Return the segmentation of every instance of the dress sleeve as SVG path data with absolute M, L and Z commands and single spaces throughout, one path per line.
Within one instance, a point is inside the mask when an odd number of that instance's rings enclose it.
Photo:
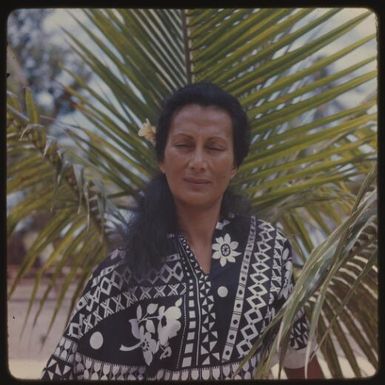
M 80 326 L 86 322 L 86 315 L 88 312 L 87 308 L 90 304 L 100 281 L 104 274 L 111 270 L 111 260 L 115 260 L 118 255 L 118 250 L 115 250 L 99 265 L 95 268 L 91 276 L 84 289 L 82 294 L 75 307 L 66 326 L 63 334 L 53 353 L 48 360 L 42 372 L 41 380 L 71 380 L 76 378 L 76 367 L 77 363 L 76 359 L 79 343 L 82 335 Z
M 294 321 L 289 338 L 289 343 L 286 354 L 283 361 L 283 366 L 291 369 L 305 367 L 305 358 L 307 346 L 310 343 L 308 338 L 309 336 L 309 322 L 303 309 L 300 309 L 296 315 Z M 286 302 L 293 290 L 294 284 L 292 256 L 292 251 L 290 243 L 286 240 L 283 245 L 281 272 L 282 270 L 282 285 L 281 290 L 278 296 L 278 303 L 280 307 Z M 311 354 L 316 350 L 316 344 L 311 342 Z M 279 308 L 275 310 L 278 312 Z
M 48 360 L 42 372 L 42 380 L 70 380 L 74 379 L 75 359 L 75 354 L 76 354 L 80 336 L 76 332 L 71 325 L 78 324 L 81 319 L 82 310 L 87 304 L 87 291 L 86 289 L 77 304 L 74 311 L 71 316 L 63 334 L 53 353 Z M 88 287 L 90 280 L 87 285 Z

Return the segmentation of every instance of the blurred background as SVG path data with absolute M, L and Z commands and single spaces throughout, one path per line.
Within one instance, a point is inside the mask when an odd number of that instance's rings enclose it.
M 116 119 L 111 115 L 111 127 L 118 124 L 119 114 L 130 116 L 129 122 L 133 128 L 147 117 L 155 117 L 136 112 L 119 100 L 119 92 L 111 92 L 112 88 L 88 62 L 86 47 L 116 76 L 122 71 L 115 60 L 125 43 L 118 44 L 114 39 L 109 40 L 108 29 L 101 27 L 98 14 L 79 9 L 18 9 L 9 14 L 7 25 L 7 87 L 14 99 L 29 107 L 24 95 L 26 87 L 32 91 L 34 107 L 40 114 L 39 124 L 44 126 L 47 137 L 55 146 L 67 149 L 71 160 L 81 158 L 81 135 L 76 129 L 85 128 L 90 139 L 99 121 L 83 109 L 84 98 L 91 94 L 94 108 L 102 110 L 106 99 L 111 103 L 109 112 L 116 111 Z M 7 198 L 7 212 L 10 226 L 7 247 L 7 281 L 11 293 L 8 304 L 8 347 L 10 372 L 17 378 L 39 378 L 42 369 L 59 340 L 69 312 L 73 305 L 73 296 L 79 295 L 79 286 L 75 278 L 84 283 L 84 276 L 73 271 L 71 262 L 63 263 L 59 273 L 52 269 L 55 251 L 62 246 L 63 236 L 51 239 L 38 249 L 36 245 L 42 232 L 52 221 L 52 213 L 48 210 L 31 210 L 29 215 L 15 213 L 16 209 L 27 200 L 29 186 L 12 186 L 11 174 L 30 162 L 19 157 L 10 146 L 8 151 L 9 183 Z M 342 79 L 347 82 L 376 70 L 377 43 L 375 38 L 368 39 L 354 50 L 296 81 L 293 86 L 283 87 L 264 100 L 268 104 L 281 96 L 307 86 L 309 91 L 294 97 L 293 102 L 300 102 L 320 92 L 326 92 L 342 84 Z M 345 92 L 340 92 L 330 100 L 294 117 L 293 123 L 279 125 L 278 132 L 354 108 L 376 98 L 377 80 L 376 76 L 369 76 L 365 81 L 358 81 Z M 357 22 L 345 33 L 327 42 L 301 61 L 280 72 L 288 77 L 316 64 L 377 32 L 376 15 L 370 11 L 368 16 Z M 366 9 L 345 8 L 315 25 L 289 44 L 276 49 L 267 61 L 302 47 L 324 34 L 368 12 Z M 357 369 L 352 367 L 358 364 L 362 377 L 375 374 L 375 359 L 369 359 L 371 353 L 362 354 L 363 348 L 359 339 L 353 338 L 350 344 L 355 356 L 355 365 L 344 348 L 336 344 L 343 377 L 357 377 Z M 308 255 L 338 224 L 336 218 L 327 230 L 313 225 L 310 232 L 310 247 L 306 248 L 306 240 L 299 241 L 295 248 L 299 266 L 304 263 L 303 255 Z M 322 17 L 331 9 L 314 9 L 295 20 L 289 30 L 283 30 L 276 40 L 268 42 L 264 48 Z M 131 89 L 132 97 L 145 103 L 147 94 L 137 86 L 139 77 L 130 79 L 125 73 L 121 78 L 123 86 Z M 150 162 L 146 172 L 138 168 L 126 177 L 129 182 L 141 178 L 137 186 L 147 179 L 154 165 Z M 353 70 L 347 71 L 344 78 L 328 78 L 351 65 L 375 57 Z M 147 27 L 143 21 L 147 19 L 141 14 L 143 29 L 160 28 L 153 13 L 149 12 Z M 362 153 L 373 154 L 373 143 L 357 135 L 362 141 L 360 149 Z M 211 20 L 207 11 L 192 10 L 188 17 Z M 93 177 L 103 170 L 90 155 L 89 162 L 94 165 L 89 174 Z M 320 361 L 326 376 L 333 377 L 331 369 L 321 357 Z M 259 112 L 257 103 L 249 108 L 258 120 L 265 112 Z M 264 80 L 263 87 L 273 86 L 280 76 Z M 128 206 L 116 204 L 115 210 L 126 216 Z M 367 172 L 365 168 L 355 179 L 359 186 Z M 113 248 L 115 231 L 109 231 L 109 248 Z M 329 79 L 314 90 L 310 85 L 323 79 Z M 42 169 L 36 168 L 31 164 L 30 175 L 42 173 Z M 60 229 L 60 235 L 68 232 L 71 226 L 67 224 Z M 87 277 L 95 262 L 91 262 L 83 274 Z M 293 231 L 288 222 L 282 221 L 287 233 Z M 280 19 L 280 23 L 295 14 L 293 10 Z M 368 113 L 376 112 L 376 102 L 368 107 Z M 107 225 L 113 225 L 113 219 L 106 211 Z M 285 100 L 271 108 L 279 109 L 286 106 Z M 108 13 L 105 20 L 111 20 L 111 25 L 118 22 Z M 249 21 L 244 31 L 253 30 L 254 24 Z M 168 47 L 174 43 L 162 32 Z M 193 51 L 190 59 L 199 58 L 200 52 Z M 99 130 L 100 138 L 109 138 L 105 131 Z M 263 213 L 264 202 L 255 201 Z M 110 51 L 97 42 L 99 36 Z M 204 42 L 196 50 L 211 47 Z M 73 129 L 78 135 L 70 135 L 67 129 Z M 98 253 L 103 256 L 107 249 L 101 248 Z M 38 251 L 35 257 L 31 257 L 31 249 Z M 144 43 L 140 46 L 144 51 L 149 49 Z M 250 55 L 257 55 L 259 51 L 255 48 Z M 127 46 L 128 54 L 136 54 Z M 110 190 L 119 195 L 119 188 Z M 234 23 L 234 29 L 239 27 L 239 21 Z M 75 281 L 66 280 L 70 274 Z M 226 15 L 223 24 L 231 19 Z M 117 180 L 125 178 L 117 173 Z M 180 27 L 177 20 L 173 28 Z M 277 213 L 277 222 L 282 218 Z M 138 38 L 133 32 L 132 39 Z

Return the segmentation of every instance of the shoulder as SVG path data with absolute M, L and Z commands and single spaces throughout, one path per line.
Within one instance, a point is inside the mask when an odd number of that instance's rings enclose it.
M 269 222 L 259 218 L 253 215 L 255 223 L 257 236 L 256 239 L 256 247 L 266 249 L 270 249 L 273 254 L 274 258 L 278 259 L 280 264 L 284 263 L 291 258 L 292 251 L 290 243 L 288 238 L 282 230 L 277 226 Z
M 105 259 L 95 266 L 92 272 L 88 282 L 86 286 L 86 291 L 91 290 L 96 286 L 100 285 L 103 281 L 116 280 L 121 281 L 129 279 L 130 273 L 127 266 L 124 249 L 118 248 L 110 252 Z
M 119 266 L 125 263 L 125 253 L 124 249 L 118 248 L 108 253 L 107 257 L 101 262 L 93 269 L 92 275 L 95 276 L 103 275 L 115 269 Z
M 130 279 L 130 274 L 126 268 L 125 255 L 124 250 L 117 249 L 110 252 L 105 259 L 95 266 L 86 283 L 72 313 L 70 325 L 68 325 L 69 335 L 78 339 L 86 332 L 89 325 L 83 324 L 84 319 L 88 319 L 92 313 L 96 311 L 101 303 L 117 295 L 120 295 L 126 286 L 126 282 Z M 80 331 L 76 335 L 71 330 L 74 324 Z M 80 330 L 80 324 L 83 325 Z
M 254 238 L 254 243 L 256 248 L 263 248 L 270 249 L 275 252 L 283 259 L 287 259 L 291 253 L 291 246 L 288 238 L 282 230 L 278 226 L 260 218 L 256 214 L 244 215 L 240 215 L 238 214 L 229 216 L 228 220 L 230 224 L 230 231 L 240 236 L 247 236 L 248 240 Z
M 107 257 L 95 267 L 93 271 L 93 275 L 97 275 L 102 274 L 106 271 L 115 268 L 123 263 L 124 263 L 125 257 L 125 253 L 124 249 L 118 248 L 115 249 L 108 253 Z
M 273 238 L 281 241 L 288 242 L 288 238 L 287 238 L 282 230 L 277 226 L 267 221 L 260 218 L 254 214 L 249 215 L 234 215 L 230 218 L 232 218 L 232 222 L 236 225 L 241 225 L 248 226 L 255 229 L 257 233 L 261 233 L 261 232 L 269 234 L 269 239 Z
M 270 234 L 272 238 L 278 242 L 283 244 L 285 243 L 289 243 L 289 241 L 287 237 L 281 229 L 277 226 L 267 221 L 260 219 L 255 216 L 256 225 L 260 231 L 263 231 Z
M 256 225 L 260 231 L 263 231 L 271 233 L 272 235 L 280 237 L 283 236 L 283 232 L 275 225 L 263 219 L 259 218 L 255 215 L 251 216 L 253 217 L 256 224 Z
M 280 237 L 284 235 L 277 227 L 266 221 L 262 219 L 258 218 L 258 216 L 254 214 L 231 214 L 223 221 L 226 225 L 226 220 L 233 229 L 242 229 L 242 232 L 247 232 L 254 233 L 257 235 L 261 233 L 268 234 L 268 236 L 264 239 L 271 239 L 277 236 Z
M 250 226 L 254 226 L 261 230 L 263 230 L 273 232 L 278 232 L 282 233 L 278 228 L 278 227 L 274 225 L 267 221 L 260 218 L 255 214 L 229 214 L 228 219 L 232 223 L 239 225 L 237 224 L 244 224 Z
M 235 214 L 231 213 L 221 221 L 222 224 L 225 225 L 228 223 L 232 228 L 236 228 L 249 229 L 256 226 L 257 219 L 255 215 L 243 214 Z

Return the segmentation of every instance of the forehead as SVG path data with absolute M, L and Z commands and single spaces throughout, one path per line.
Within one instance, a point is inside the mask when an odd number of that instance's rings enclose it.
M 196 104 L 188 104 L 175 112 L 170 123 L 170 134 L 195 132 L 196 131 L 200 131 L 222 136 L 232 136 L 232 120 L 230 114 L 225 110 L 216 106 L 203 106 Z

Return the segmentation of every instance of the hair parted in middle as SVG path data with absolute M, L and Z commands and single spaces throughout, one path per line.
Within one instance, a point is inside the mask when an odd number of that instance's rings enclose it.
M 133 216 L 125 228 L 125 241 L 123 247 L 126 251 L 127 264 L 134 275 L 140 276 L 147 273 L 152 268 L 159 268 L 170 249 L 168 234 L 178 231 L 176 210 L 173 197 L 164 174 L 159 172 L 137 196 L 138 207 L 133 210 Z M 232 122 L 234 160 L 238 168 L 249 151 L 249 126 L 247 116 L 237 99 L 214 84 L 207 82 L 202 82 L 188 85 L 178 90 L 165 101 L 157 123 L 155 142 L 155 150 L 158 163 L 163 160 L 169 132 L 172 120 L 176 113 L 185 106 L 193 104 L 204 106 L 216 107 L 227 112 L 231 118 Z M 228 188 L 224 194 L 221 206 L 221 215 L 224 216 L 230 213 L 245 215 L 250 214 L 250 205 L 247 199 L 240 195 L 234 193 Z

